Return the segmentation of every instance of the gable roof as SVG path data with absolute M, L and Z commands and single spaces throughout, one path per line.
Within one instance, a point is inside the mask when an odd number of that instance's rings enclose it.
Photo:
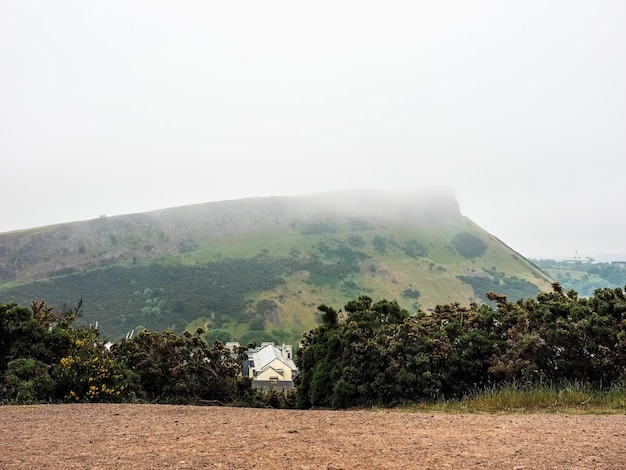
M 298 370 L 293 360 L 283 357 L 281 350 L 272 344 L 267 344 L 257 351 L 252 353 L 252 357 L 255 369 L 260 370 L 264 369 L 273 361 L 277 359 L 284 363 L 286 368 L 293 370 Z

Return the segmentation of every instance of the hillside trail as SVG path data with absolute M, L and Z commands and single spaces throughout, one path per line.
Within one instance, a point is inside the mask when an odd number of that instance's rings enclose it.
M 623 469 L 626 464 L 626 415 L 504 414 L 453 414 L 358 410 L 339 411 L 319 410 L 287 410 L 159 405 L 107 404 L 0 406 L 0 469 L 163 469 L 415 469 L 617 469 Z

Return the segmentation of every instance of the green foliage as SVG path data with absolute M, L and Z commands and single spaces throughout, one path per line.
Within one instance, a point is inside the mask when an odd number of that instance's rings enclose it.
M 59 390 L 63 392 L 63 399 L 67 401 L 117 402 L 126 401 L 130 396 L 135 397 L 138 391 L 132 372 L 121 365 L 102 345 L 97 343 L 97 335 L 95 330 L 81 330 L 81 338 L 77 338 L 65 357 L 60 359 L 60 363 L 54 366 Z
M 300 370 L 297 407 L 328 406 L 340 408 L 353 406 L 392 405 L 429 400 L 457 398 L 497 384 L 516 383 L 531 386 L 544 383 L 576 382 L 600 389 L 624 380 L 626 375 L 626 296 L 621 288 L 598 290 L 591 299 L 580 298 L 572 291 L 565 293 L 560 285 L 555 283 L 552 292 L 538 294 L 536 298 L 509 302 L 505 296 L 491 292 L 487 297 L 497 306 L 471 304 L 469 308 L 454 304 L 439 306 L 431 312 L 410 316 L 394 302 L 382 301 L 375 303 L 367 296 L 345 304 L 346 317 L 336 318 L 331 307 L 320 306 L 325 320 L 320 326 L 304 335 L 301 348 L 297 351 L 297 363 Z
M 216 342 L 210 347 L 200 338 L 201 330 L 195 334 L 177 335 L 169 331 L 158 333 L 145 331 L 130 339 L 122 341 L 111 348 L 114 357 L 127 368 L 133 370 L 138 377 L 143 392 L 148 400 L 153 401 L 173 403 L 193 403 L 199 400 L 216 400 L 227 403 L 237 398 L 237 378 L 241 371 L 239 362 L 221 342 Z
M 206 332 L 204 337 L 205 341 L 209 344 L 213 344 L 217 341 L 224 343 L 224 344 L 228 342 L 233 340 L 232 335 L 229 330 L 221 329 L 212 329 Z
M 467 284 L 471 285 L 475 296 L 484 302 L 489 304 L 489 300 L 487 297 L 487 293 L 492 291 L 505 292 L 509 298 L 516 300 L 524 298 L 534 297 L 539 293 L 539 289 L 535 284 L 515 276 L 508 276 L 503 273 L 491 270 L 485 270 L 484 274 L 470 276 L 464 274 L 457 278 Z
M 349 219 L 349 225 L 351 229 L 357 231 L 362 231 L 374 229 L 374 225 L 370 221 L 365 218 L 361 217 L 354 217 Z
M 424 244 L 417 240 L 410 240 L 405 243 L 403 250 L 406 256 L 416 259 L 421 257 L 425 257 L 427 254 L 427 248 Z
M 347 242 L 336 241 L 321 242 L 316 246 L 320 255 L 312 257 L 308 263 L 301 266 L 310 272 L 310 274 L 308 282 L 317 286 L 335 285 L 342 281 L 349 275 L 360 272 L 360 262 L 367 259 L 367 255 L 362 252 L 353 250 Z
M 187 253 L 193 252 L 199 248 L 195 241 L 190 239 L 184 239 L 186 240 L 181 240 L 178 244 L 178 252 L 182 254 Z
M 19 306 L 15 303 L 5 304 L 0 304 L 0 374 L 6 370 L 10 361 L 21 358 L 30 358 L 47 363 L 58 361 L 71 344 L 71 338 L 67 330 L 77 316 L 78 310 L 64 310 L 58 315 L 42 302 L 32 302 L 31 309 Z
M 233 403 L 233 406 L 240 406 L 262 408 L 287 409 L 291 409 L 295 408 L 296 402 L 296 389 L 282 390 L 251 389 L 250 385 L 252 379 L 245 377 L 241 377 L 238 382 L 243 387 L 242 391 L 239 395 L 239 401 Z
M 258 314 L 257 314 L 250 320 L 249 325 L 249 329 L 255 331 L 259 331 L 263 332 L 265 329 L 265 319 L 262 315 Z
M 316 223 L 312 223 L 305 226 L 302 232 L 303 234 L 308 235 L 333 234 L 337 233 L 338 228 L 336 223 L 331 220 Z
M 50 374 L 50 366 L 44 362 L 29 358 L 19 358 L 10 361 L 0 383 L 3 383 L 3 389 L 4 400 L 13 403 L 24 403 L 28 404 L 49 401 L 54 395 L 55 383 Z
M 194 336 L 190 334 L 178 335 L 170 332 L 158 333 L 144 332 L 111 347 L 100 339 L 98 330 L 90 327 L 76 327 L 74 321 L 81 313 L 81 303 L 74 309 L 64 309 L 58 313 L 43 302 L 33 302 L 30 310 L 14 304 L 0 304 L 0 359 L 0 403 L 76 402 L 131 402 L 144 399 L 160 402 L 193 403 L 203 400 L 216 400 L 226 403 L 250 399 L 250 383 L 240 379 L 242 350 L 231 353 L 220 341 L 209 347 L 200 337 L 204 332 L 200 327 Z
M 532 412 L 575 413 L 592 413 L 597 414 L 616 413 L 623 414 L 626 407 L 626 389 L 623 383 L 619 382 L 602 389 L 578 382 L 566 381 L 557 383 L 539 383 L 527 384 L 516 382 L 509 382 L 491 385 L 481 389 L 477 389 L 457 400 L 449 400 L 430 403 L 425 402 L 409 407 L 419 411 L 466 413 Z
M 330 327 L 336 327 L 338 322 L 338 312 L 334 309 L 325 305 L 321 305 L 317 308 L 322 314 L 322 322 Z
M 285 328 L 292 333 L 289 342 L 296 342 L 303 332 L 315 326 L 315 318 L 310 311 L 303 312 L 299 306 L 317 305 L 330 298 L 337 306 L 364 293 L 379 298 L 396 298 L 403 308 L 415 310 L 421 306 L 431 308 L 442 302 L 468 302 L 467 288 L 457 276 L 494 265 L 508 276 L 525 279 L 546 290 L 549 285 L 541 273 L 520 257 L 514 259 L 510 251 L 455 214 L 440 219 L 422 216 L 420 210 L 397 211 L 392 204 L 382 204 L 378 199 L 374 206 L 351 206 L 350 211 L 300 210 L 297 202 L 261 201 L 220 205 L 209 208 L 190 207 L 148 215 L 122 216 L 20 234 L 0 236 L 0 297 L 28 305 L 32 299 L 40 296 L 56 307 L 77 298 L 85 299 L 86 313 L 76 324 L 98 323 L 101 333 L 116 341 L 141 324 L 152 331 L 170 330 L 179 333 L 202 318 L 206 329 L 229 331 L 231 339 L 277 337 L 276 329 Z M 465 231 L 475 235 L 489 246 L 484 257 L 467 259 L 451 248 L 450 236 Z M 475 287 L 478 297 L 492 289 L 516 298 L 511 282 Z M 256 303 L 272 298 L 277 307 L 258 312 Z M 259 313 L 264 320 L 263 327 L 255 316 Z M 536 295 L 537 289 L 520 295 Z
M 419 290 L 415 289 L 405 289 L 402 293 L 403 296 L 406 297 L 414 299 L 419 299 L 420 295 L 420 294 Z
M 7 402 L 32 403 L 46 401 L 120 401 L 128 398 L 128 393 L 133 391 L 129 380 L 130 372 L 122 368 L 110 355 L 99 338 L 99 332 L 91 327 L 75 327 L 74 322 L 82 313 L 82 302 L 74 309 L 65 307 L 58 313 L 42 301 L 32 303 L 30 310 L 15 304 L 0 305 L 0 342 L 2 362 L 0 366 L 0 401 Z
M 483 241 L 474 235 L 467 232 L 461 232 L 454 236 L 452 242 L 455 249 L 459 254 L 468 259 L 470 259 L 482 256 L 485 252 L 487 247 Z
M 623 263 L 610 263 L 592 262 L 589 260 L 580 260 L 560 261 L 546 259 L 542 260 L 533 260 L 534 264 L 560 283 L 567 290 L 574 290 L 584 297 L 589 297 L 593 295 L 596 289 L 605 288 L 614 288 L 626 285 L 626 269 Z
M 90 307 L 89 317 L 97 320 L 109 336 L 116 338 L 124 337 L 128 331 L 141 324 L 153 330 L 173 329 L 183 331 L 187 323 L 210 312 L 218 312 L 225 317 L 239 321 L 246 321 L 246 297 L 248 292 L 270 290 L 285 283 L 280 275 L 290 269 L 290 261 L 284 260 L 263 259 L 257 257 L 250 259 L 228 259 L 200 266 L 172 266 L 166 265 L 140 266 L 125 268 L 116 266 L 55 278 L 49 281 L 20 286 L 12 289 L 10 295 L 19 298 L 34 298 L 41 294 L 50 298 L 49 302 L 54 305 L 62 305 L 69 298 L 83 298 Z
M 378 253 L 382 254 L 386 253 L 387 245 L 387 240 L 385 237 L 377 236 L 373 239 L 373 244 L 374 248 Z
M 362 248 L 367 244 L 361 235 L 352 235 L 348 237 L 347 241 L 350 246 L 354 248 Z
M 306 334 L 297 353 L 297 360 L 300 370 L 297 400 L 297 406 L 303 408 L 314 406 L 330 406 L 341 407 L 371 404 L 394 399 L 400 393 L 398 384 L 390 383 L 393 376 L 399 372 L 402 361 L 401 352 L 405 346 L 398 342 L 391 345 L 381 343 L 385 337 L 382 332 L 390 334 L 398 328 L 408 317 L 408 313 L 395 302 L 381 301 L 373 304 L 371 299 L 365 295 L 356 300 L 349 302 L 345 307 L 347 315 L 343 321 L 338 322 L 338 312 L 327 306 L 320 306 L 323 316 L 323 323 L 316 329 Z

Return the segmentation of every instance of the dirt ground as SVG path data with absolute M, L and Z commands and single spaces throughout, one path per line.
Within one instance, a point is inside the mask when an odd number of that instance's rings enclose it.
M 515 469 L 626 469 L 626 415 L 490 414 L 441 414 L 386 411 L 310 411 L 155 405 L 76 404 L 68 405 L 0 406 L 0 468 L 5 469 L 154 469 L 158 468 L 193 469 L 434 469 L 448 468 Z

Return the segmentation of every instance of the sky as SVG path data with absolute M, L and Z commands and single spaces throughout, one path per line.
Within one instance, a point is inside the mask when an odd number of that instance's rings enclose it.
M 241 1 L 237 2 L 133 0 L 71 1 L 0 0 L 0 232 L 205 202 L 263 196 L 287 196 L 353 189 L 407 190 L 444 187 L 454 191 L 462 213 L 527 258 L 626 258 L 626 26 L 626 2 L 621 0 L 435 1 Z

